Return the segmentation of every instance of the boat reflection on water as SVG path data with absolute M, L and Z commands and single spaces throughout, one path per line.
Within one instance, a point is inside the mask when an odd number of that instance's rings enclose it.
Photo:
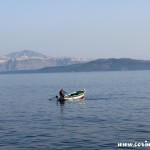
M 64 105 L 66 103 L 70 103 L 74 102 L 81 103 L 85 100 L 85 97 L 81 97 L 83 98 L 77 99 L 73 100 L 75 99 L 69 100 L 64 100 L 66 99 L 58 100 L 57 101 L 57 105 L 60 104 L 60 105 Z
M 70 103 L 74 103 L 83 104 L 85 100 L 85 97 L 82 97 L 82 98 L 70 101 L 71 100 L 67 101 L 69 100 L 60 100 L 62 101 L 58 100 L 57 99 L 57 103 L 56 101 L 57 106 L 60 106 L 61 113 L 63 114 L 64 108 L 65 105 Z

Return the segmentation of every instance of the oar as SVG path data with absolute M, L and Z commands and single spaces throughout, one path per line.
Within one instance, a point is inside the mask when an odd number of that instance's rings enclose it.
M 56 96 L 53 97 L 47 100 L 53 100 L 51 99 L 56 98 Z

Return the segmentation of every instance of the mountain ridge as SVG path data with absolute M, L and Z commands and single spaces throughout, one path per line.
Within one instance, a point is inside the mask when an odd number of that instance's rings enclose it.
M 33 70 L 42 68 L 46 67 L 55 66 L 62 66 L 79 63 L 84 63 L 89 61 L 93 59 L 80 58 L 68 57 L 55 57 L 47 56 L 43 54 L 36 52 L 32 50 L 24 50 L 17 52 L 13 52 L 4 56 L 0 56 L 0 72 L 5 71 L 9 71 L 26 70 Z
M 74 64 L 70 65 L 62 66 L 58 66 L 46 67 L 41 69 L 31 70 L 22 70 L 18 71 L 4 72 L 2 73 L 47 73 L 64 72 L 84 72 L 101 71 L 128 71 L 145 70 L 150 70 L 150 61 L 148 60 L 138 60 L 127 58 L 111 58 L 107 59 L 99 59 L 95 60 L 85 63 Z
M 80 64 L 75 64 L 67 66 L 59 67 L 60 66 L 54 67 L 50 67 L 44 68 L 39 70 L 39 72 L 82 72 L 99 71 L 120 71 L 137 70 L 150 70 L 150 61 L 148 60 L 139 60 L 127 58 L 109 58 L 107 59 L 99 59 L 91 61 L 86 63 Z
M 21 50 L 23 51 L 18 51 L 7 54 L 6 57 L 12 58 L 23 57 L 21 56 L 32 57 L 45 57 L 47 56 L 40 53 L 36 52 L 32 50 Z
M 136 70 L 150 70 L 150 60 L 142 60 L 127 58 L 118 58 L 98 59 L 87 59 L 83 58 L 83 59 L 79 58 L 67 57 L 58 57 L 60 58 L 47 56 L 37 52 L 29 50 L 23 50 L 23 51 L 11 53 L 5 56 L 0 56 L 0 73 L 3 72 L 7 73 L 8 72 L 14 72 L 37 73 L 35 72 L 39 73 L 60 72 L 79 72 L 100 71 L 117 71 Z

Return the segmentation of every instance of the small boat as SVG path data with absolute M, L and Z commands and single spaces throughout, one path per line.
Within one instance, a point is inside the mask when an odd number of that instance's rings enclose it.
M 79 90 L 75 92 L 73 92 L 69 94 L 65 93 L 65 96 L 64 97 L 60 96 L 56 96 L 57 100 L 60 101 L 72 101 L 76 100 L 83 99 L 86 91 L 85 89 L 80 89 L 82 90 Z

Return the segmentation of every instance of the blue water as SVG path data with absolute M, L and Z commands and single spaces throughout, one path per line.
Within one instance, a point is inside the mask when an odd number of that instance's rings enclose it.
M 150 137 L 150 71 L 118 71 L 114 72 L 101 72 L 79 73 L 62 73 L 40 74 L 24 74 L 0 75 L 0 150 L 78 150 L 103 150 L 122 149 L 117 147 L 118 142 L 144 142 L 146 139 L 149 143 Z M 55 98 L 50 101 L 48 99 L 58 94 L 58 92 L 62 87 L 68 92 L 72 92 L 84 87 L 86 90 L 86 99 L 78 102 L 68 102 L 63 105 L 57 103 Z

